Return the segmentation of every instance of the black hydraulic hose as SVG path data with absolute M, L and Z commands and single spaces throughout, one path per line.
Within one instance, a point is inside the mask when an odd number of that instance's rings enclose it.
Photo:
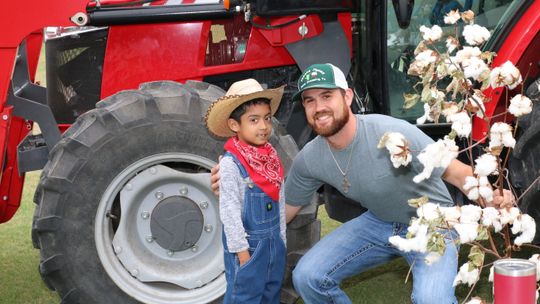
M 88 25 L 95 26 L 120 25 L 129 24 L 156 23 L 182 21 L 207 20 L 220 19 L 231 17 L 236 12 L 225 9 L 222 4 L 201 4 L 198 5 L 152 6 L 132 8 L 106 8 L 96 9 L 88 13 L 89 21 Z

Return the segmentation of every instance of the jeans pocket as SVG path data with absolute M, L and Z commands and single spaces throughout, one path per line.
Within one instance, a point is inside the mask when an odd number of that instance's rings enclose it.
M 259 254 L 261 246 L 261 241 L 253 241 L 249 240 L 250 246 L 248 250 L 250 254 L 250 259 L 244 264 L 240 266 L 239 267 L 238 271 L 241 271 L 249 267 Z

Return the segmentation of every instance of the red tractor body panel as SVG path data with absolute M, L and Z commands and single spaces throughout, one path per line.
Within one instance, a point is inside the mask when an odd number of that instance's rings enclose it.
M 531 77 L 539 74 L 539 69 L 537 64 L 530 65 L 533 59 L 537 57 L 539 50 L 540 39 L 536 36 L 540 35 L 540 1 L 534 1 L 525 14 L 519 19 L 506 38 L 493 62 L 494 67 L 502 65 L 507 61 L 514 63 L 522 73 L 524 78 L 526 76 L 524 71 L 528 71 L 528 76 Z M 491 98 L 490 102 L 485 104 L 486 110 L 486 115 L 489 117 L 501 112 L 508 106 L 504 103 L 507 98 L 503 88 L 494 89 L 488 88 L 484 93 Z M 487 134 L 489 127 L 487 123 L 483 120 L 475 117 L 473 132 L 473 139 L 478 141 L 483 139 Z
M 209 65 L 206 61 L 206 50 L 211 47 L 208 41 L 212 21 L 196 22 L 113 26 L 109 28 L 109 32 L 104 66 L 101 97 L 104 98 L 124 89 L 134 89 L 141 83 L 156 80 L 168 79 L 184 83 L 188 80 L 201 80 L 206 76 L 222 74 L 296 64 L 294 60 L 283 45 L 304 39 L 295 29 L 303 23 L 310 25 L 318 30 L 309 33 L 305 38 L 312 37 L 320 34 L 323 30 L 322 24 L 318 16 L 309 16 L 305 19 L 296 22 L 298 26 L 294 26 L 270 30 L 266 30 L 253 27 L 246 23 L 241 16 L 237 16 L 233 22 L 236 27 L 251 27 L 245 52 L 241 61 L 229 64 Z M 340 14 L 339 19 L 351 44 L 351 21 L 350 14 Z M 291 18 L 277 18 L 271 22 L 278 24 L 289 21 Z

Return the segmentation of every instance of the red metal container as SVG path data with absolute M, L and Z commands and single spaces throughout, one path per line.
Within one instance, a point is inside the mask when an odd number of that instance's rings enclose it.
M 536 303 L 536 263 L 522 259 L 515 259 L 503 259 L 499 260 L 494 263 L 494 304 L 532 304 Z

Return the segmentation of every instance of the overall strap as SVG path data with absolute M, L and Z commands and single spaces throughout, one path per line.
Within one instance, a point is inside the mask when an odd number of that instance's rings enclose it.
M 226 151 L 224 155 L 224 157 L 228 157 L 227 156 L 231 157 L 235 164 L 236 164 L 240 171 L 240 173 L 243 179 L 249 178 L 249 175 L 244 167 L 241 163 L 236 156 L 228 151 Z

